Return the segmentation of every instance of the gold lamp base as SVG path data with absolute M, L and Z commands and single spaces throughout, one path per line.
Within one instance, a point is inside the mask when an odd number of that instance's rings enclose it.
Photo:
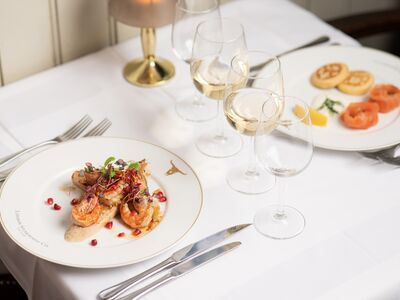
M 137 59 L 130 62 L 124 67 L 123 74 L 126 80 L 132 84 L 143 87 L 152 87 L 161 86 L 174 77 L 175 73 L 175 69 L 172 63 L 162 58 L 145 58 L 143 59 Z
M 154 87 L 162 85 L 175 76 L 175 69 L 172 63 L 165 59 L 156 57 L 154 53 L 155 47 L 155 28 L 141 28 L 141 39 L 144 56 L 144 58 L 133 60 L 126 65 L 123 72 L 125 79 L 132 84 L 143 87 Z

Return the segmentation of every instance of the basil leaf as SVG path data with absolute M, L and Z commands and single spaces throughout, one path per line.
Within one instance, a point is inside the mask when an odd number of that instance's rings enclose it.
M 104 166 L 106 166 L 115 160 L 115 157 L 111 156 L 109 157 L 108 157 L 104 163 Z
M 130 163 L 128 167 L 129 169 L 133 169 L 140 170 L 140 163 L 138 162 L 132 162 L 134 163 Z

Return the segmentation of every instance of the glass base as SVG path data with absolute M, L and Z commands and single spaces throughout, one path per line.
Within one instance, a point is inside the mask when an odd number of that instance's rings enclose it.
M 254 218 L 254 225 L 257 230 L 262 234 L 268 237 L 275 239 L 287 239 L 295 237 L 303 231 L 305 226 L 305 219 L 303 215 L 296 209 L 292 207 L 288 206 L 284 206 L 284 210 L 285 214 L 281 215 L 277 213 L 278 205 L 270 205 L 257 212 Z
M 242 139 L 238 134 L 230 132 L 224 132 L 224 135 L 217 135 L 214 133 L 207 133 L 202 135 L 198 138 L 196 142 L 196 146 L 201 153 L 208 156 L 218 158 L 222 158 L 232 156 L 239 152 L 241 149 L 243 144 Z
M 239 192 L 246 194 L 259 194 L 264 193 L 268 191 L 274 187 L 276 180 L 274 176 L 262 170 L 257 169 L 251 172 L 247 170 L 247 166 L 240 166 L 230 170 L 227 176 L 227 181 L 231 188 Z
M 185 98 L 181 100 L 176 104 L 175 108 L 178 116 L 187 121 L 198 122 L 203 122 L 211 120 L 217 116 L 217 112 L 215 104 L 213 101 L 204 101 L 197 99 L 195 95 Z

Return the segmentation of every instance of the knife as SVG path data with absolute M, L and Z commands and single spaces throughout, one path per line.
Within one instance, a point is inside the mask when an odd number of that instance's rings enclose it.
M 166 269 L 173 267 L 182 262 L 189 259 L 202 252 L 212 247 L 218 243 L 229 237 L 233 234 L 247 227 L 252 224 L 240 224 L 220 231 L 187 246 L 173 253 L 170 257 L 151 268 L 135 276 L 101 291 L 98 296 L 103 300 L 112 300 L 136 284 Z
M 138 299 L 149 292 L 162 285 L 170 281 L 180 277 L 190 272 L 208 262 L 238 247 L 242 242 L 233 242 L 219 247 L 202 254 L 183 263 L 175 267 L 167 274 L 158 279 L 142 288 L 125 296 L 117 299 L 120 300 L 133 300 Z
M 317 45 L 324 43 L 329 41 L 330 39 L 328 36 L 324 35 L 321 36 L 307 43 L 297 47 L 281 53 L 276 55 L 276 57 L 280 58 L 282 56 L 301 49 Z M 250 68 L 250 72 L 253 72 L 261 70 L 264 66 L 268 64 L 271 60 L 268 60 L 268 61 L 255 65 Z

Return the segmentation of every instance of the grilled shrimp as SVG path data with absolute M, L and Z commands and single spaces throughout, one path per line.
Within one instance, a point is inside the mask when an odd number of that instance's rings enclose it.
M 125 186 L 125 182 L 124 180 L 120 180 L 114 184 L 105 191 L 99 193 L 100 198 L 100 202 L 108 207 L 117 206 L 121 203 L 121 200 L 123 196 L 123 191 Z
M 97 222 L 102 212 L 102 208 L 99 202 L 98 197 L 94 194 L 90 193 L 85 195 L 77 205 L 72 208 L 72 217 L 75 224 L 83 227 L 87 227 Z
M 83 171 L 74 171 L 72 175 L 72 183 L 81 189 L 85 191 L 86 187 L 94 185 L 100 177 L 102 172 L 98 171 L 89 172 Z
M 150 197 L 146 196 L 140 198 L 135 198 L 120 205 L 120 214 L 122 219 L 129 227 L 134 228 L 139 228 L 144 227 L 149 225 L 153 218 L 154 210 L 154 206 L 153 202 Z

